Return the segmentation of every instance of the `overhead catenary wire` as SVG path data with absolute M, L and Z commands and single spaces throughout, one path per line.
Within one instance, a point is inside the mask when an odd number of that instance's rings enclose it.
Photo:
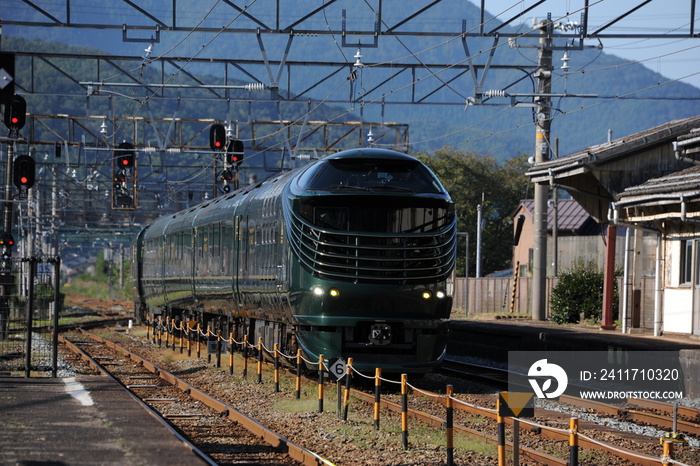
M 372 99 L 365 99 L 360 102 L 353 105 L 345 111 L 328 120 L 335 121 L 348 115 L 360 110 L 366 106 L 377 104 L 382 100 L 413 85 L 419 81 L 415 80 L 398 89 L 395 89 L 376 98 Z M 437 47 L 443 46 L 463 37 L 460 34 L 441 43 L 403 57 L 381 63 L 390 63 L 405 60 L 411 57 L 415 57 L 421 63 L 419 56 L 424 53 Z M 312 112 L 331 99 L 331 98 L 342 86 L 346 81 L 343 81 L 332 91 L 325 97 L 319 100 L 315 106 L 309 108 L 305 115 L 299 116 L 295 121 L 302 121 Z M 517 1 L 500 13 L 490 18 L 486 19 L 482 25 L 476 26 L 477 28 L 495 20 L 502 16 L 511 9 L 518 7 L 522 7 L 522 2 Z M 420 78 L 422 80 L 432 77 L 437 77 L 439 80 L 439 74 L 451 68 L 447 67 L 440 70 L 433 70 L 428 69 L 428 76 Z M 235 17 L 231 22 L 221 29 L 219 33 L 206 42 L 197 53 L 199 53 L 211 44 L 218 35 L 236 19 Z M 446 138 L 456 133 L 452 131 L 443 135 L 438 135 L 430 139 L 430 141 Z M 178 45 L 176 43 L 169 51 L 162 54 L 158 57 L 154 58 L 154 61 L 163 58 Z M 488 48 L 486 50 L 482 50 L 478 53 L 467 58 L 472 59 L 490 51 Z M 470 127 L 476 126 L 493 118 L 491 115 L 480 122 L 473 123 Z M 560 18 L 561 19 L 582 11 L 585 7 L 573 12 L 569 12 Z M 168 80 L 172 80 L 176 74 L 187 66 L 185 62 Z M 606 0 L 600 0 L 586 7 L 591 8 L 604 2 Z M 352 65 L 347 59 L 336 41 L 336 46 L 338 46 L 349 67 Z M 189 34 L 196 32 L 197 28 L 204 21 L 204 17 L 200 22 Z M 283 130 L 281 127 L 279 130 L 272 132 L 267 136 L 273 136 Z M 380 63 L 373 65 L 366 65 L 369 70 L 374 66 L 378 66 Z M 629 93 L 636 98 L 641 98 L 637 93 Z M 522 37 L 534 30 L 529 30 L 521 34 Z M 410 145 L 413 146 L 420 143 L 420 141 L 416 142 L 410 142 Z M 598 70 L 585 70 L 587 74 Z M 464 59 L 457 63 L 463 63 L 468 59 Z M 505 42 L 496 46 L 499 47 L 505 45 Z M 650 58 L 643 61 L 655 60 L 655 58 Z M 639 63 L 637 62 L 630 62 L 624 66 L 630 64 Z M 186 39 L 184 38 L 178 44 L 180 44 Z M 156 96 L 153 93 L 149 98 Z M 523 127 L 520 125 L 514 129 Z M 406 49 L 410 51 L 409 47 L 405 47 Z M 211 12 L 207 12 L 205 17 Z M 585 71 L 579 71 L 581 74 Z M 471 31 L 475 30 L 472 27 Z M 606 68 L 600 68 L 601 70 Z

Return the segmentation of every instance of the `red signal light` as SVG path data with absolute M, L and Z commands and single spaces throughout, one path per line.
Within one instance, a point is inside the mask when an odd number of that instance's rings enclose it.
M 13 95 L 10 100 L 5 103 L 4 122 L 5 126 L 9 129 L 13 129 L 17 130 L 24 127 L 26 119 L 26 102 L 23 97 L 17 95 Z
M 35 161 L 28 155 L 24 154 L 16 157 L 13 169 L 13 182 L 16 187 L 20 189 L 28 189 L 33 186 L 35 179 Z
M 219 151 L 223 149 L 226 142 L 226 131 L 225 127 L 221 124 L 215 124 L 210 127 L 210 148 L 214 151 Z

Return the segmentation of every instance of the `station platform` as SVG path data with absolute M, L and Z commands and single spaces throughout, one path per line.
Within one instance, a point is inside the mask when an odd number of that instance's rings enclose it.
M 206 463 L 187 447 L 165 426 L 156 419 L 114 381 L 105 376 L 81 376 L 77 379 L 0 377 L 0 465 L 28 465 L 32 464 L 53 465 L 201 465 Z
M 624 334 L 617 330 L 603 330 L 597 327 L 577 326 L 559 326 L 550 322 L 540 322 L 523 319 L 501 319 L 488 321 L 478 320 L 452 320 L 450 324 L 450 334 L 448 344 L 448 355 L 471 356 L 507 363 L 509 351 L 671 351 L 678 351 L 680 363 L 684 370 L 686 393 L 693 398 L 700 398 L 700 341 L 685 335 L 666 335 L 658 337 L 648 334 Z

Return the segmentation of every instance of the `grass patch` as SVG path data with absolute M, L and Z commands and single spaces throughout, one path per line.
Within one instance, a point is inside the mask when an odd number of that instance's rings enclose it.
M 291 400 L 287 399 L 283 399 L 275 403 L 275 409 L 287 413 L 296 413 L 313 412 L 318 410 L 318 400 L 309 398 L 305 399 L 302 398 L 298 400 L 296 399 Z
M 109 284 L 91 279 L 85 279 L 78 276 L 73 278 L 69 284 L 63 285 L 61 291 L 66 294 L 68 302 L 71 295 L 75 295 L 86 296 L 103 300 L 118 300 L 130 298 L 123 289 L 113 286 L 106 286 Z

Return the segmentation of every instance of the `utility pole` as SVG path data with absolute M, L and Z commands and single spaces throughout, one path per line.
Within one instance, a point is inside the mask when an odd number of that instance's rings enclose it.
M 540 37 L 538 47 L 538 68 L 535 74 L 537 80 L 536 115 L 536 130 L 535 163 L 542 163 L 549 159 L 549 146 L 551 98 L 552 50 L 552 34 L 553 23 L 549 17 L 536 26 L 540 31 Z M 536 183 L 534 189 L 534 233 L 532 307 L 532 320 L 541 321 L 546 319 L 546 277 L 547 222 L 547 211 L 548 183 Z

